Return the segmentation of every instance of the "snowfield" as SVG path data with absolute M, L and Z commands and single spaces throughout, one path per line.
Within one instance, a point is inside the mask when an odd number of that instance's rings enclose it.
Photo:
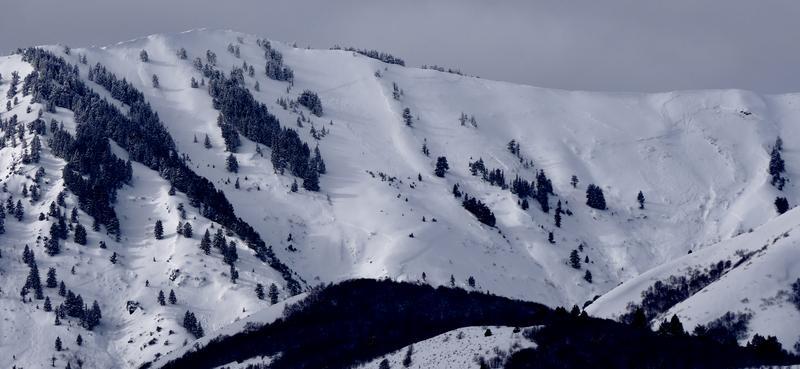
M 410 366 L 404 366 L 403 362 L 407 355 L 409 346 L 384 357 L 358 367 L 362 369 L 379 369 L 380 361 L 387 360 L 392 368 L 398 368 L 405 367 L 417 369 L 447 369 L 480 368 L 479 361 L 481 357 L 488 363 L 493 359 L 499 358 L 501 363 L 511 353 L 524 348 L 536 347 L 534 343 L 523 337 L 521 331 L 512 327 L 491 327 L 467 327 L 448 332 L 413 345 Z M 487 329 L 492 335 L 486 336 Z
M 253 227 L 284 262 L 310 285 L 363 277 L 449 284 L 452 276 L 457 286 L 554 305 L 580 305 L 602 294 L 587 310 L 593 315 L 616 317 L 655 280 L 678 274 L 687 267 L 736 258 L 737 250 L 758 250 L 748 262 L 731 270 L 708 288 L 672 308 L 688 328 L 715 319 L 727 311 L 752 311 L 751 333 L 776 335 L 787 348 L 800 338 L 800 314 L 782 294 L 800 274 L 799 213 L 794 209 L 778 218 L 772 201 L 784 195 L 794 207 L 800 194 L 794 180 L 800 172 L 800 94 L 764 95 L 738 90 L 683 91 L 652 94 L 582 92 L 544 89 L 389 64 L 343 50 L 303 49 L 272 41 L 295 74 L 294 85 L 269 79 L 264 72 L 265 58 L 256 36 L 221 30 L 194 30 L 178 34 L 150 36 L 103 47 L 73 48 L 68 56 L 62 46 L 43 46 L 78 66 L 84 82 L 111 101 L 111 95 L 87 79 L 88 68 L 98 62 L 140 89 L 196 172 L 224 191 L 239 216 Z M 280 274 L 260 261 L 237 238 L 240 279 L 233 285 L 220 253 L 205 256 L 198 246 L 204 231 L 219 228 L 193 208 L 184 194 L 168 195 L 169 183 L 149 168 L 133 162 L 133 184 L 120 189 L 115 206 L 123 229 L 120 243 L 91 228 L 91 217 L 80 211 L 80 220 L 90 233 L 86 247 L 67 241 L 60 256 L 46 256 L 40 236 L 48 235 L 50 222 L 37 220 L 64 187 L 60 172 L 66 162 L 52 155 L 44 137 L 41 163 L 21 165 L 22 145 L 0 148 L 0 178 L 7 189 L 0 198 L 21 199 L 20 191 L 40 165 L 46 172 L 40 201 L 25 200 L 25 217 L 21 223 L 7 214 L 0 250 L 0 367 L 42 367 L 54 356 L 61 366 L 82 360 L 88 368 L 127 368 L 190 348 L 194 339 L 181 325 L 185 311 L 194 311 L 209 336 L 241 328 L 249 315 L 277 318 L 279 306 L 271 308 L 253 292 L 256 284 L 280 286 L 280 300 L 288 297 Z M 287 127 L 293 127 L 312 148 L 318 145 L 327 166 L 320 192 L 290 191 L 293 176 L 275 174 L 267 149 L 241 137 L 238 174 L 225 171 L 226 150 L 211 99 L 204 87 L 190 88 L 190 78 L 202 79 L 191 60 L 205 57 L 207 49 L 217 54 L 217 68 L 226 73 L 245 62 L 255 68 L 254 77 L 245 74 L 245 86 Z M 87 303 L 97 299 L 103 311 L 102 325 L 89 333 L 70 320 L 54 327 L 52 313 L 42 312 L 39 300 L 22 304 L 19 293 L 29 270 L 20 260 L 25 244 L 34 250 L 43 281 L 48 267 Z M 455 331 L 415 345 L 415 366 L 440 368 L 467 367 L 474 354 L 488 355 L 494 345 L 506 350 L 516 340 L 508 328 L 493 328 L 494 336 L 484 338 L 482 328 L 464 328 L 467 345 L 457 341 Z M 534 201 L 523 211 L 513 194 L 470 174 L 468 163 L 480 157 L 489 169 L 502 168 L 508 183 L 517 175 L 530 181 L 543 169 L 555 187 L 548 214 Z M 498 218 L 496 229 L 480 223 L 452 196 L 453 185 L 486 203 Z M 781 192 L 769 183 L 769 153 L 778 135 L 783 139 L 788 184 Z M 0 101 L 4 102 L 13 70 L 23 79 L 33 68 L 15 55 L 0 58 Z M 305 89 L 317 92 L 323 103 L 324 115 L 315 117 L 306 108 L 284 110 L 277 99 L 294 100 Z M 18 93 L 19 103 L 0 115 L 4 121 L 16 114 L 21 122 L 32 122 L 45 107 Z M 609 210 L 588 208 L 584 191 L 590 182 L 602 187 Z M 178 204 L 183 203 L 195 233 L 192 239 L 177 236 Z M 43 112 L 44 121 L 57 120 L 73 133 L 76 125 L 71 112 L 60 108 L 56 113 Z M 446 156 L 451 170 L 442 179 L 432 172 L 438 156 Z M 160 306 L 156 299 L 159 290 L 176 292 L 178 303 Z M 553 224 L 557 200 L 573 215 L 564 215 L 560 229 Z M 569 266 L 569 252 L 580 249 L 581 270 Z M 153 239 L 154 221 L 164 221 L 164 239 Z M 506 148 L 510 140 L 519 141 L 521 160 Z M 459 123 L 461 113 L 476 117 L 477 127 Z M 413 128 L 405 125 L 401 115 L 405 107 L 413 114 Z M 44 289 L 55 305 L 63 301 L 54 289 Z M 55 353 L 52 343 L 59 336 L 67 349 Z M 317 141 L 310 133 L 311 128 L 330 132 Z M 645 208 L 639 210 L 636 195 L 641 190 L 646 198 Z M 240 58 L 226 51 L 229 43 L 240 47 Z M 404 91 L 398 100 L 392 97 L 393 82 Z M 405 351 L 388 356 L 395 368 Z M 68 194 L 66 212 L 78 201 Z M 132 314 L 127 307 L 128 300 L 140 304 Z M 125 160 L 126 152 L 114 144 L 114 152 Z M 140 62 L 140 51 L 147 50 L 149 62 Z M 583 278 L 587 268 L 594 278 L 591 284 Z M 152 75 L 158 75 L 160 88 L 152 87 Z M 119 256 L 116 265 L 108 261 L 114 251 Z M 85 341 L 81 347 L 74 343 L 79 333 Z M 570 182 L 573 174 L 580 180 L 574 189 Z M 186 61 L 175 53 L 185 47 Z M 207 134 L 213 147 L 202 145 Z M 308 121 L 297 124 L 301 112 Z M 422 154 L 423 142 L 431 156 Z

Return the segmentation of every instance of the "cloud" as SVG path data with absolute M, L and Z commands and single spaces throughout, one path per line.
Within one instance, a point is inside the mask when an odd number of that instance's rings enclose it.
M 131 1 L 109 0 L 27 0 L 5 3 L 0 14 L 0 50 L 39 44 L 62 43 L 78 46 L 111 43 L 153 33 L 174 32 L 197 27 L 227 28 L 315 47 L 327 47 L 337 44 L 381 49 L 403 56 L 411 65 L 432 64 L 452 66 L 482 77 L 555 88 L 622 91 L 659 91 L 679 89 L 740 88 L 769 93 L 800 91 L 800 73 L 793 72 L 800 63 L 800 49 L 792 42 L 800 32 L 800 1 L 780 0 L 761 2 L 738 0 L 677 0 L 663 1 L 603 0 L 427 0 L 307 0 L 281 1 L 243 0 L 147 0 Z

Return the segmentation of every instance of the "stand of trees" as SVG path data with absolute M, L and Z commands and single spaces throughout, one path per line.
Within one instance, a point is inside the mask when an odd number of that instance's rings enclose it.
M 259 258 L 281 273 L 287 283 L 287 288 L 294 294 L 301 292 L 301 285 L 292 271 L 279 260 L 251 226 L 235 215 L 233 208 L 222 191 L 218 191 L 211 182 L 193 172 L 179 156 L 173 140 L 141 94 L 127 93 L 126 103 L 131 107 L 127 116 L 90 89 L 79 79 L 77 66 L 72 66 L 50 52 L 31 47 L 22 52 L 23 59 L 34 67 L 34 71 L 26 79 L 25 83 L 35 101 L 51 101 L 58 106 L 72 110 L 79 125 L 75 137 L 62 130 L 53 133 L 50 143 L 54 153 L 68 160 L 63 175 L 66 186 L 79 198 L 79 206 L 100 224 L 105 225 L 109 233 L 119 237 L 119 221 L 112 205 L 116 196 L 116 190 L 131 179 L 131 165 L 114 156 L 109 147 L 108 139 L 112 139 L 129 153 L 130 158 L 156 171 L 178 190 L 187 194 L 193 206 L 198 207 L 203 216 L 224 226 L 241 237 Z M 135 88 L 129 85 L 124 90 L 129 91 Z
M 404 60 L 400 58 L 385 52 L 381 52 L 376 50 L 364 49 L 359 49 L 352 47 L 342 47 L 337 45 L 332 48 L 332 50 L 342 50 L 354 52 L 374 59 L 382 61 L 386 63 L 398 65 L 405 66 Z
M 216 109 L 220 111 L 220 125 L 227 125 L 235 129 L 238 133 L 259 144 L 272 148 L 271 160 L 275 170 L 282 175 L 287 168 L 293 175 L 304 179 L 304 188 L 313 191 L 318 191 L 318 175 L 323 174 L 324 162 L 319 151 L 315 150 L 313 155 L 308 145 L 302 141 L 295 130 L 288 128 L 281 128 L 278 119 L 268 111 L 266 105 L 257 101 L 247 89 L 232 79 L 226 77 L 218 71 L 214 71 L 209 76 L 208 89 Z

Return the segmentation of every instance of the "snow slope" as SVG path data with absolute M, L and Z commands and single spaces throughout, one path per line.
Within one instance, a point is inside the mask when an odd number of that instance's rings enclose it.
M 452 275 L 459 286 L 467 287 L 467 277 L 474 276 L 477 289 L 552 305 L 577 305 L 649 270 L 693 251 L 692 258 L 719 249 L 715 245 L 776 218 L 772 202 L 779 192 L 769 184 L 767 169 L 771 145 L 779 134 L 784 140 L 784 156 L 790 181 L 800 169 L 799 136 L 800 94 L 765 96 L 741 90 L 684 91 L 655 94 L 605 93 L 553 90 L 391 65 L 347 51 L 302 49 L 273 41 L 295 73 L 295 85 L 271 80 L 264 75 L 265 58 L 255 36 L 230 31 L 196 30 L 178 34 L 150 36 L 103 47 L 73 48 L 68 56 L 60 46 L 45 46 L 78 66 L 85 80 L 89 67 L 78 62 L 83 54 L 91 65 L 100 63 L 141 90 L 195 170 L 225 192 L 239 216 L 253 226 L 284 262 L 311 284 L 363 277 L 418 280 L 447 285 Z M 282 283 L 279 275 L 240 247 L 240 283 L 232 285 L 219 255 L 205 256 L 197 248 L 200 234 L 212 224 L 187 205 L 196 239 L 176 238 L 177 202 L 188 203 L 184 195 L 167 196 L 168 183 L 147 168 L 134 164 L 134 184 L 121 189 L 115 206 L 122 222 L 123 239 L 120 244 L 90 230 L 90 246 L 106 239 L 109 250 L 68 245 L 65 253 L 52 259 L 36 248 L 41 273 L 53 265 L 73 290 L 100 302 L 106 319 L 97 332 L 85 335 L 98 342 L 82 347 L 79 355 L 92 356 L 98 366 L 127 368 L 173 350 L 191 337 L 179 326 L 184 312 L 191 308 L 209 333 L 266 306 L 253 292 L 254 283 Z M 217 68 L 225 73 L 245 62 L 256 67 L 255 77 L 245 76 L 245 84 L 286 126 L 294 127 L 311 146 L 318 144 L 328 167 L 319 193 L 289 191 L 293 177 L 274 173 L 267 148 L 263 157 L 256 153 L 256 145 L 245 138 L 237 155 L 241 188 L 234 188 L 235 177 L 223 169 L 227 155 L 210 98 L 204 88 L 189 88 L 190 77 L 201 78 L 190 62 L 208 51 L 217 53 Z M 0 336 L 0 366 L 37 362 L 50 355 L 55 335 L 74 343 L 75 329 L 55 328 L 29 304 L 21 304 L 17 294 L 27 271 L 19 261 L 23 244 L 35 245 L 37 234 L 46 234 L 49 223 L 30 218 L 21 223 L 7 218 L 0 281 L 0 319 L 13 327 Z M 530 210 L 521 210 L 515 195 L 470 175 L 467 164 L 481 156 L 489 168 L 502 168 L 508 181 L 518 174 L 530 181 L 541 168 L 552 179 L 557 198 L 573 215 L 564 217 L 561 229 L 554 226 L 552 209 L 545 215 L 532 200 Z M 325 112 L 319 119 L 300 109 L 313 122 L 297 126 L 298 112 L 281 108 L 276 99 L 295 99 L 305 88 L 319 93 Z M 497 228 L 486 227 L 464 210 L 450 192 L 454 184 L 487 203 L 497 217 Z M 49 154 L 45 143 L 43 159 L 51 186 L 29 215 L 44 211 L 60 190 L 60 168 L 65 163 Z M 25 175 L 13 173 L 11 162 L 19 160 L 20 147 L 4 147 L 0 152 L 3 180 L 16 200 Z M 14 55 L 0 59 L 0 96 L 5 96 L 11 71 L 27 74 L 32 69 Z M 610 209 L 598 212 L 585 206 L 585 187 L 591 182 L 603 188 Z M 0 114 L 3 120 L 17 113 L 22 121 L 34 120 L 40 105 L 25 113 L 29 97 L 18 95 L 22 103 Z M 159 289 L 176 289 L 180 306 L 158 306 L 154 299 Z M 437 156 L 447 156 L 451 169 L 443 179 L 432 175 Z M 534 163 L 529 169 L 505 148 L 511 139 L 520 141 L 522 157 Z M 569 252 L 583 244 L 581 271 L 567 265 Z M 155 218 L 165 221 L 166 237 L 156 242 L 151 235 Z M 798 189 L 791 180 L 783 192 L 792 205 L 798 200 Z M 463 126 L 457 121 L 462 112 L 476 117 L 477 127 Z M 140 301 L 145 308 L 130 315 L 125 309 L 126 300 Z M 402 122 L 401 112 L 407 106 L 415 117 L 413 129 Z M 69 111 L 59 110 L 52 118 L 74 126 Z M 311 126 L 331 132 L 317 142 L 309 133 Z M 639 210 L 635 198 L 640 189 L 647 198 L 646 209 Z M 399 100 L 392 99 L 393 81 L 405 92 Z M 118 252 L 122 263 L 110 268 L 109 253 Z M 796 318 L 797 311 L 786 310 L 771 319 Z M 226 51 L 228 43 L 241 47 L 239 59 Z M 797 257 L 782 259 L 796 273 Z M 176 49 L 186 48 L 188 60 L 178 59 Z M 149 52 L 149 63 L 138 60 L 141 49 Z M 593 284 L 582 279 L 587 267 L 593 275 Z M 430 158 L 420 153 L 424 141 L 431 150 Z M 207 133 L 213 146 L 207 150 L 201 141 Z M 161 88 L 152 88 L 152 74 L 158 75 Z M 569 184 L 572 174 L 580 179 L 576 189 Z M 615 306 L 596 314 L 618 314 Z M 176 281 L 169 278 L 176 268 L 182 270 Z M 69 275 L 71 265 L 78 265 L 76 275 Z M 86 82 L 102 95 L 102 87 Z M 552 230 L 556 244 L 546 239 Z M 383 181 L 379 173 L 396 178 Z M 155 336 L 156 345 L 144 344 Z M 792 340 L 788 331 L 779 337 Z M 171 328 L 178 337 L 167 337 Z
M 731 269 L 719 279 L 662 314 L 662 319 L 677 314 L 687 330 L 718 318 L 729 311 L 752 314 L 747 340 L 756 334 L 776 336 L 790 350 L 795 342 L 800 342 L 800 311 L 787 299 L 791 284 L 800 277 L 800 232 L 797 228 L 800 223 L 800 209 L 796 208 L 750 232 L 664 264 L 622 284 L 592 303 L 587 309 L 590 314 L 612 318 L 625 311 L 628 302 L 641 303 L 641 293 L 659 279 L 663 281 L 671 275 L 685 275 L 689 268 L 702 268 L 720 261 L 730 260 L 734 263 L 746 254 L 753 253 L 744 263 Z
M 417 369 L 454 369 L 479 368 L 479 358 L 484 358 L 488 362 L 497 357 L 502 364 L 507 355 L 524 348 L 536 347 L 533 342 L 523 337 L 521 331 L 516 332 L 514 327 L 493 327 L 467 327 L 454 330 L 412 345 L 411 365 L 406 367 Z M 406 347 L 383 358 L 379 358 L 359 367 L 363 369 L 379 369 L 380 362 L 386 358 L 392 368 L 399 368 L 404 367 L 403 362 L 410 347 Z M 492 335 L 486 337 L 487 328 Z

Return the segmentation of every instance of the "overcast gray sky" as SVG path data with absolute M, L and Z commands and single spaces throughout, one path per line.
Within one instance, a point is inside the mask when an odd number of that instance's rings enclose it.
M 487 78 L 566 89 L 626 91 L 652 91 L 711 88 L 742 88 L 765 92 L 800 92 L 800 0 L 554 0 L 550 1 L 528 0 L 304 0 L 282 1 L 248 0 L 10 0 L 0 3 L 0 49 L 5 54 L 13 48 L 40 44 L 63 43 L 73 46 L 102 45 L 154 33 L 173 32 L 202 27 L 232 29 L 284 41 L 296 41 L 299 45 L 325 48 L 337 44 L 385 50 L 406 59 L 408 65 L 435 64 L 457 67 L 465 72 Z

